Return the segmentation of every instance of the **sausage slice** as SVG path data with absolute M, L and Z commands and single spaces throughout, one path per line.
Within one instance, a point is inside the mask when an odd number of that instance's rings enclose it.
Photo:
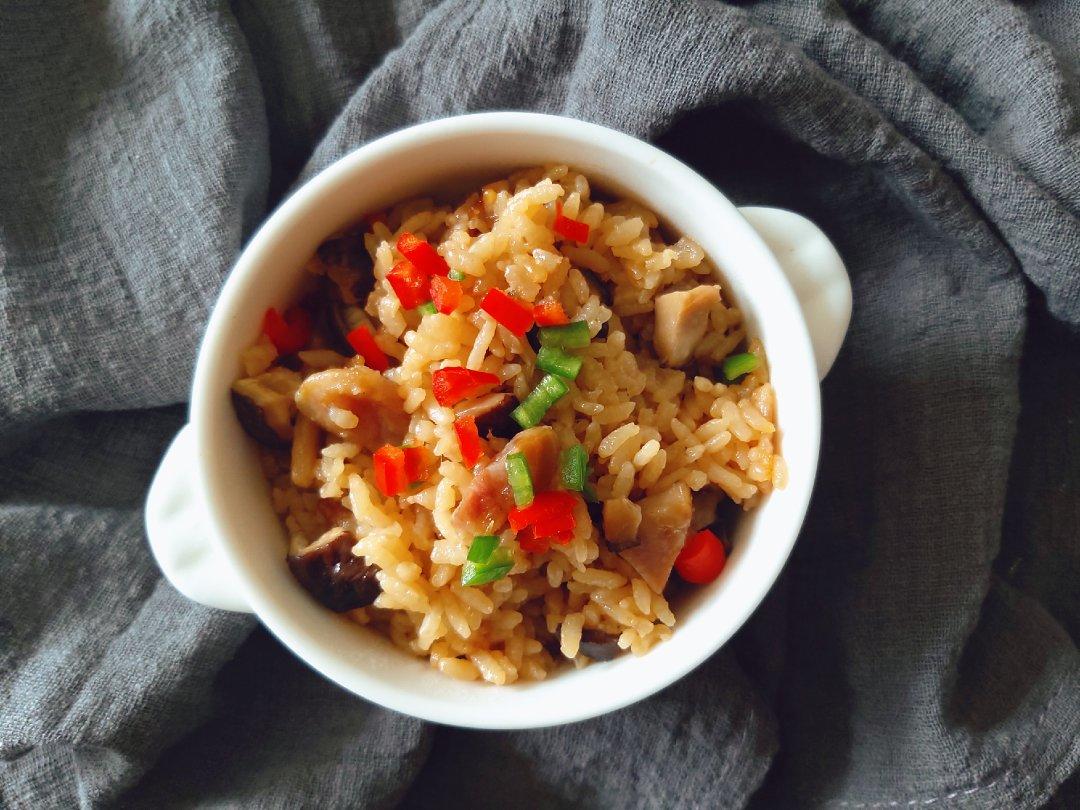
M 638 531 L 639 545 L 621 552 L 621 556 L 635 568 L 647 584 L 657 593 L 661 593 L 666 585 L 676 558 L 685 541 L 692 517 L 692 505 L 690 489 L 685 483 L 679 482 L 666 491 L 644 498 L 639 504 L 641 511 L 641 523 Z

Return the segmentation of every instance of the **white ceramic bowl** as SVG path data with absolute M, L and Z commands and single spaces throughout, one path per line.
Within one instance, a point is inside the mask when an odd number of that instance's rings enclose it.
M 577 721 L 617 709 L 654 693 L 695 668 L 733 635 L 764 597 L 786 561 L 802 523 L 816 473 L 820 434 L 819 380 L 839 349 L 850 313 L 850 287 L 841 261 L 820 231 L 800 216 L 774 209 L 737 209 L 703 177 L 666 153 L 628 135 L 573 119 L 525 113 L 487 113 L 438 120 L 395 132 L 350 152 L 302 186 L 275 211 L 247 245 L 224 285 L 201 346 L 191 396 L 190 421 L 169 449 L 148 496 L 146 520 L 151 547 L 164 573 L 183 594 L 211 606 L 252 612 L 294 653 L 325 676 L 362 697 L 393 710 L 440 723 L 479 728 L 528 728 Z M 743 308 L 750 333 L 764 340 L 776 392 L 782 451 L 790 471 L 789 484 L 740 521 L 730 561 L 719 579 L 678 604 L 674 636 L 643 657 L 628 655 L 578 670 L 566 666 L 545 681 L 500 687 L 455 681 L 391 645 L 389 641 L 320 607 L 293 579 L 284 561 L 284 533 L 272 509 L 254 448 L 234 417 L 228 391 L 239 372 L 239 354 L 258 335 L 264 309 L 288 303 L 302 276 L 301 266 L 325 237 L 366 213 L 412 196 L 444 192 L 500 177 L 513 169 L 547 163 L 569 163 L 607 190 L 638 199 L 655 211 L 675 232 L 695 239 L 720 269 L 726 292 Z

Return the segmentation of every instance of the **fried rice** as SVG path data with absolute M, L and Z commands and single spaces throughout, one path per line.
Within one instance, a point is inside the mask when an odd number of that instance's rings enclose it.
M 600 510 L 575 493 L 572 530 L 540 551 L 527 551 L 505 520 L 481 533 L 464 524 L 458 511 L 467 493 L 513 438 L 483 436 L 484 456 L 475 466 L 465 465 L 455 425 L 462 407 L 440 404 L 433 391 L 432 372 L 456 366 L 496 375 L 498 389 L 524 401 L 543 376 L 530 335 L 518 336 L 479 306 L 486 290 L 499 288 L 526 306 L 556 301 L 571 321 L 585 321 L 591 340 L 573 354 L 581 359 L 581 370 L 543 416 L 562 450 L 579 443 L 588 455 L 591 487 L 601 505 L 615 500 L 640 517 L 642 504 L 671 492 L 685 493 L 692 508 L 685 534 L 713 525 L 725 505 L 751 509 L 787 479 L 775 426 L 776 405 L 763 347 L 746 332 L 740 310 L 725 296 L 715 268 L 693 240 L 668 237 L 656 215 L 633 200 L 612 199 L 593 190 L 585 176 L 563 165 L 524 170 L 484 186 L 453 207 L 428 199 L 407 200 L 336 235 L 306 263 L 311 282 L 300 305 L 313 316 L 303 348 L 287 353 L 266 333 L 241 357 L 242 376 L 235 386 L 239 415 L 260 445 L 262 465 L 290 547 L 266 551 L 297 558 L 323 537 L 349 544 L 337 566 L 363 563 L 369 605 L 336 607 L 351 621 L 371 627 L 450 677 L 500 684 L 543 679 L 567 661 L 578 667 L 621 650 L 641 655 L 671 636 L 677 620 L 665 594 L 666 573 L 642 572 L 640 559 L 606 541 Z M 305 381 L 326 370 L 348 371 L 371 361 L 344 346 L 326 307 L 336 308 L 339 330 L 365 326 L 387 361 L 388 398 L 366 411 L 322 401 L 318 411 L 296 406 Z M 395 245 L 406 232 L 431 243 L 465 290 L 451 314 L 405 309 L 388 276 L 403 258 Z M 658 297 L 714 284 L 721 292 L 701 316 L 707 325 L 678 364 L 658 353 Z M 395 496 L 381 492 L 373 454 L 387 439 L 393 446 L 426 448 L 431 460 L 428 477 Z M 513 565 L 505 575 L 480 585 L 463 585 L 463 569 L 477 533 L 493 534 Z M 725 360 L 739 351 L 755 356 L 756 368 L 730 383 L 721 372 Z M 585 242 L 565 238 L 555 228 L 557 215 L 589 227 Z

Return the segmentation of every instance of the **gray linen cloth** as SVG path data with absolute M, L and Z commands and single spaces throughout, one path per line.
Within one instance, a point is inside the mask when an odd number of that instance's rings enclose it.
M 1077 652 L 1080 506 L 1080 8 L 1074 0 L 742 2 L 319 2 L 9 2 L 0 3 L 0 807 L 174 806 L 787 807 L 871 808 L 1080 806 L 1080 657 Z M 567 727 L 523 733 L 479 733 L 431 726 L 374 707 L 326 682 L 280 648 L 250 617 L 206 609 L 183 599 L 162 580 L 147 551 L 140 509 L 152 471 L 183 416 L 197 342 L 219 287 L 248 235 L 291 187 L 349 150 L 389 130 L 441 115 L 498 108 L 538 109 L 597 121 L 658 142 L 700 170 L 737 201 L 790 207 L 821 223 L 847 260 L 856 296 L 849 339 L 824 388 L 824 441 L 817 494 L 794 556 L 773 592 L 738 637 L 697 671 L 652 699 L 606 717 Z

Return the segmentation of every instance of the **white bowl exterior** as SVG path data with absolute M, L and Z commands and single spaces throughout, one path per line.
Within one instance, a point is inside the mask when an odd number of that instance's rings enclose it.
M 812 347 L 799 306 L 774 257 L 732 204 L 706 180 L 666 153 L 624 134 L 576 120 L 528 113 L 486 113 L 431 122 L 386 136 L 342 157 L 287 199 L 251 240 L 226 282 L 207 329 L 194 377 L 191 418 L 196 431 L 197 481 L 201 485 L 216 543 L 235 569 L 245 599 L 268 628 L 300 658 L 347 689 L 387 708 L 439 723 L 482 728 L 528 728 L 577 721 L 616 709 L 652 694 L 693 669 L 729 639 L 761 601 L 781 571 L 801 526 L 816 473 L 820 434 L 819 390 Z M 232 414 L 227 390 L 239 373 L 239 354 L 258 334 L 264 309 L 287 303 L 301 279 L 301 266 L 325 237 L 369 211 L 464 182 L 493 180 L 513 169 L 549 163 L 568 163 L 608 190 L 633 197 L 654 210 L 675 232 L 695 239 L 720 269 L 726 291 L 742 307 L 750 333 L 763 339 L 777 396 L 781 448 L 789 470 L 789 484 L 740 521 L 733 555 L 720 578 L 682 603 L 673 637 L 642 657 L 629 655 L 578 670 L 566 668 L 545 681 L 500 687 L 455 681 L 398 649 L 377 633 L 355 625 L 321 608 L 295 583 L 283 561 L 284 533 L 272 508 L 253 448 Z

